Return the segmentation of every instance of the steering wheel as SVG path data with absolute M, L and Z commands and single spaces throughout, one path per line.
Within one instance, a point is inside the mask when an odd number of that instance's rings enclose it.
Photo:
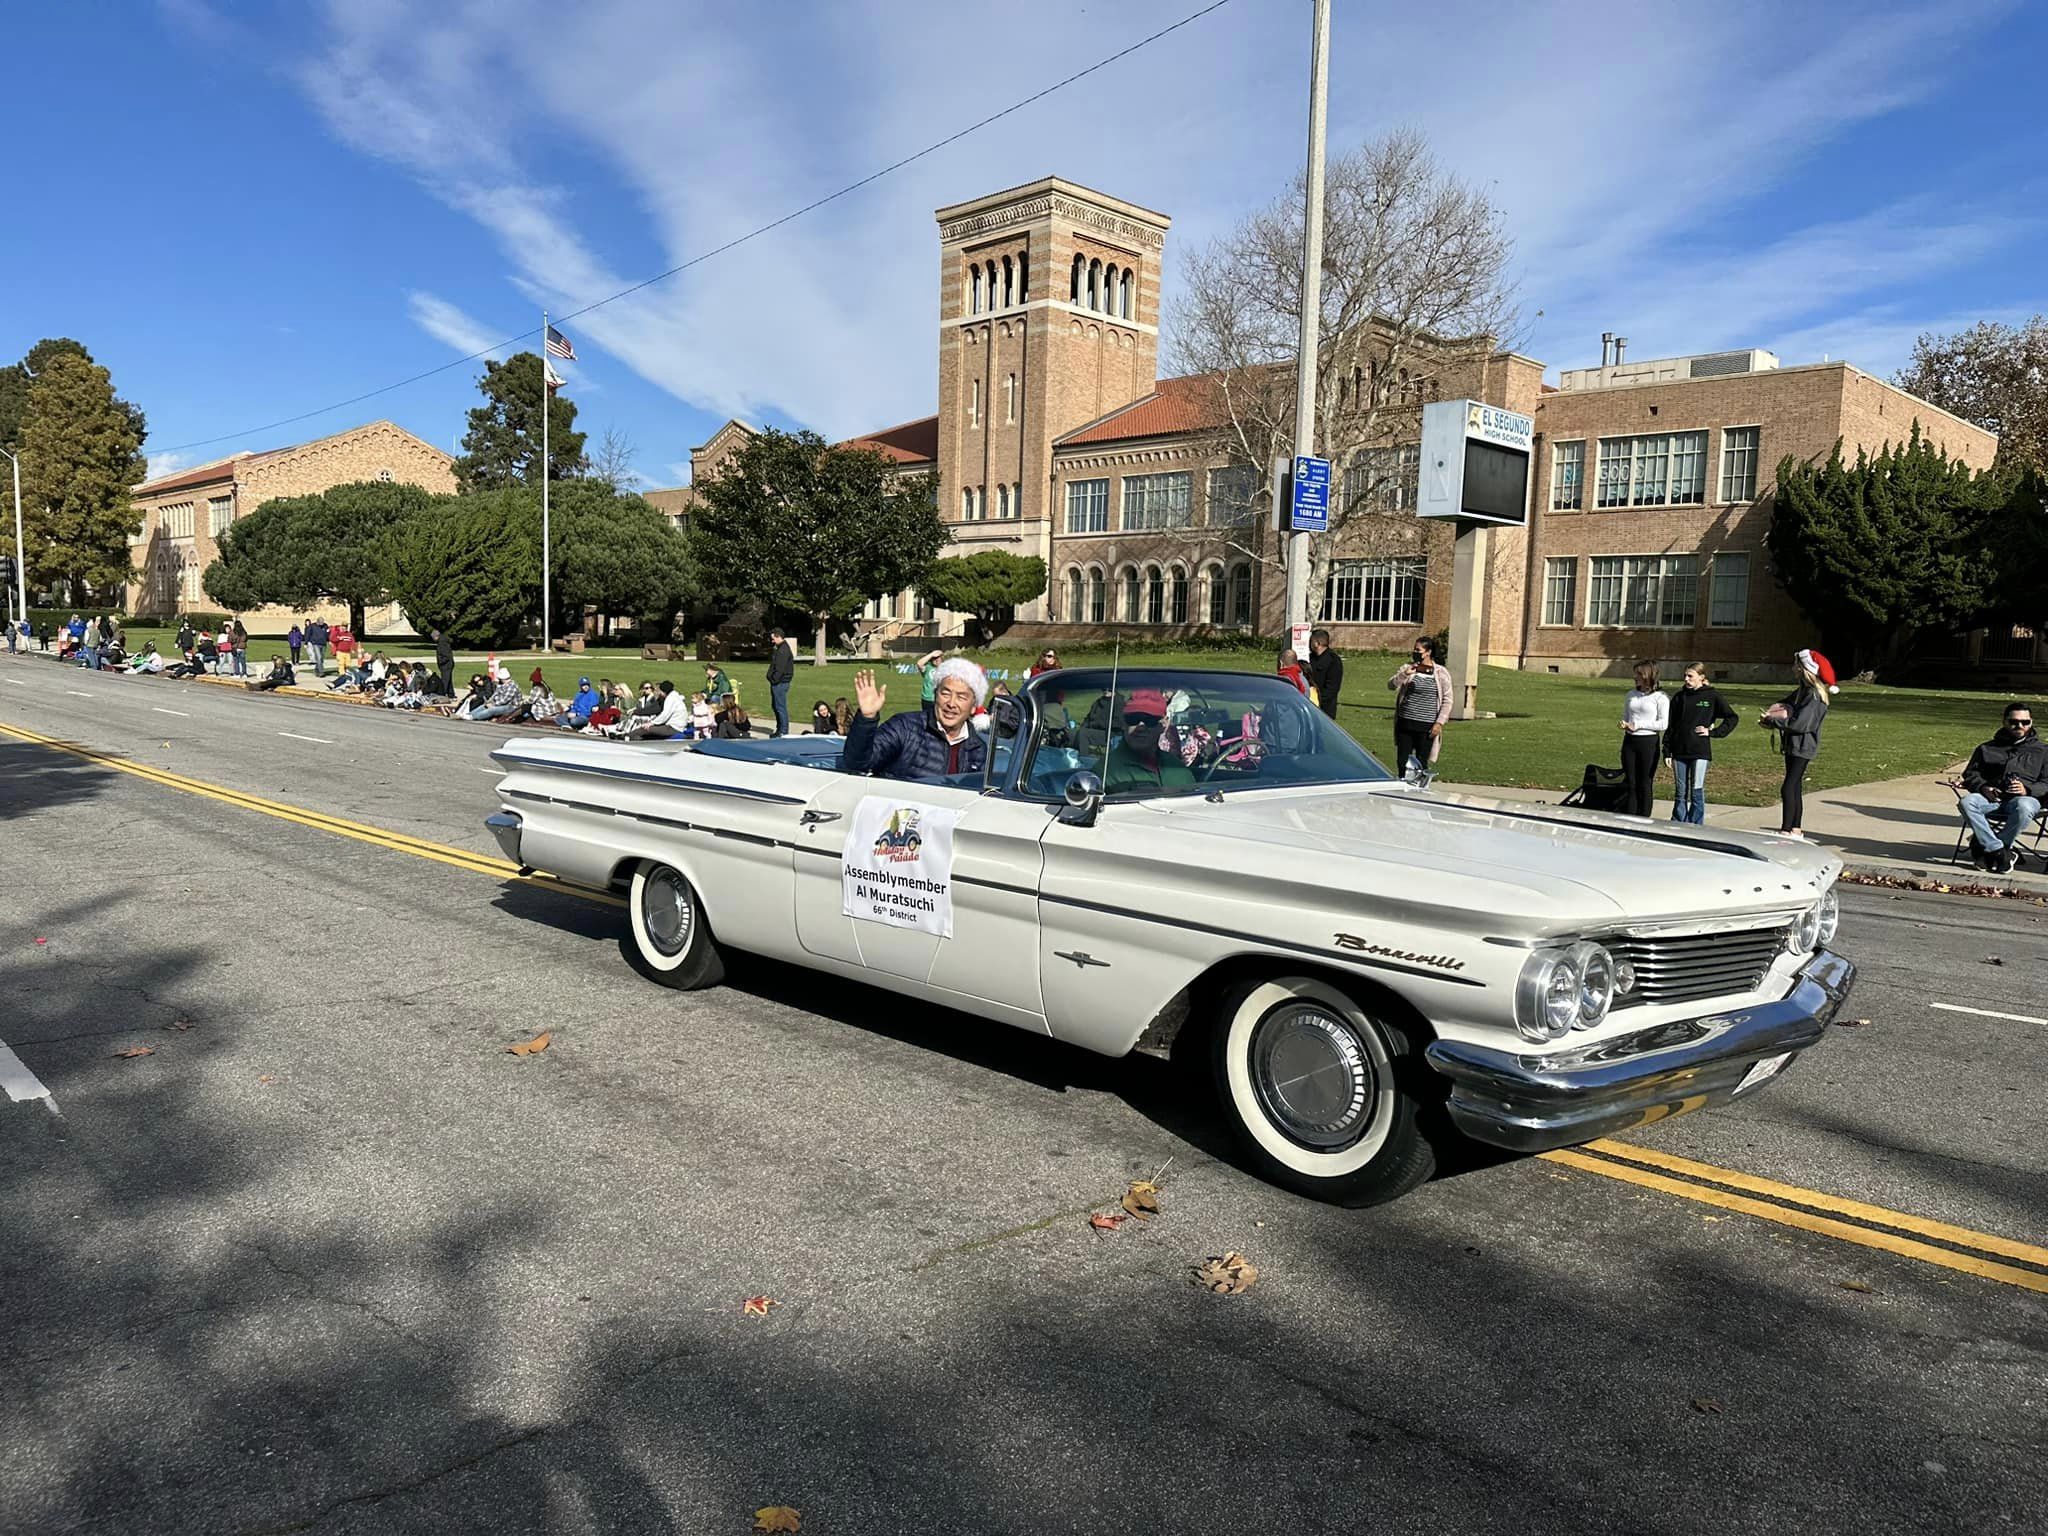
M 1270 750 L 1264 742 L 1253 738 L 1239 738 L 1229 743 L 1218 743 L 1230 747 L 1230 752 L 1218 751 L 1198 775 L 1198 783 L 1205 785 L 1209 783 L 1215 771 L 1223 762 L 1226 756 L 1241 755 L 1255 761 L 1268 754 Z

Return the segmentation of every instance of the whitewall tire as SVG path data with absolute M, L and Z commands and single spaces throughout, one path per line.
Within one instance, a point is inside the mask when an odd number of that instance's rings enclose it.
M 639 968 L 655 980 L 680 990 L 711 986 L 723 979 L 724 967 L 697 892 L 686 877 L 671 866 L 644 860 L 634 869 L 628 899 L 631 952 Z
M 1434 1167 L 1433 1153 L 1417 1127 L 1417 1103 L 1404 1087 L 1410 1043 L 1398 1025 L 1369 1011 L 1344 991 L 1316 977 L 1285 976 L 1244 983 L 1226 995 L 1211 1037 L 1215 1083 L 1223 1110 L 1252 1164 L 1271 1181 L 1317 1199 L 1348 1206 L 1366 1206 L 1392 1199 L 1426 1181 Z

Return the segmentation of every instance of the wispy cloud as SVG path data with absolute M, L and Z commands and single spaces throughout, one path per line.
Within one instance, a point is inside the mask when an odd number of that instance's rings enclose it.
M 408 311 L 414 323 L 430 335 L 464 356 L 480 353 L 497 356 L 495 345 L 500 335 L 445 299 L 423 291 L 412 291 L 407 298 Z
M 147 455 L 146 478 L 153 479 L 171 474 L 194 463 L 194 456 L 188 453 L 165 452 Z

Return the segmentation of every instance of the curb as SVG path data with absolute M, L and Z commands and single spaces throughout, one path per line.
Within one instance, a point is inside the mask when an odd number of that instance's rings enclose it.
M 1845 860 L 1843 878 L 1868 885 L 1988 899 L 2014 899 L 2048 905 L 2048 882 L 2036 877 L 2025 877 L 2025 883 L 1965 866 L 1938 865 L 1931 868 L 1894 864 L 1890 865 Z

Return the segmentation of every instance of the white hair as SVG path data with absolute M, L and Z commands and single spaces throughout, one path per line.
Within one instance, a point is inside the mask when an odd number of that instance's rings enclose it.
M 958 678 L 967 683 L 973 692 L 977 708 L 985 705 L 990 689 L 986 673 L 979 665 L 963 657 L 956 656 L 939 663 L 934 670 L 933 684 L 935 693 L 940 684 L 951 678 Z

